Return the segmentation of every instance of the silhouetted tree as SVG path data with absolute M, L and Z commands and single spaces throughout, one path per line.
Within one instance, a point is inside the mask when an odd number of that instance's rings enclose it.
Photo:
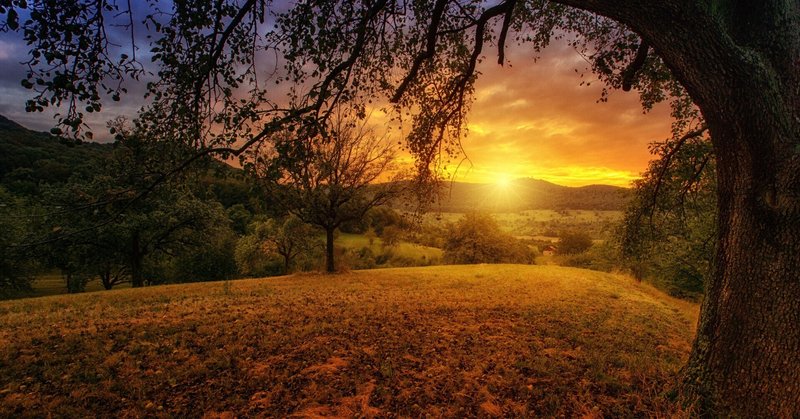
M 395 154 L 393 147 L 382 138 L 376 136 L 363 125 L 356 125 L 353 120 L 339 118 L 330 127 L 327 133 L 304 130 L 296 134 L 285 132 L 273 137 L 272 149 L 281 151 L 263 166 L 257 164 L 252 167 L 266 183 L 270 195 L 275 202 L 306 223 L 317 226 L 324 230 L 326 238 L 326 272 L 335 272 L 334 251 L 334 233 L 343 223 L 362 218 L 372 208 L 383 204 L 401 192 L 402 184 L 388 177 L 393 169 Z M 383 178 L 387 182 L 375 183 Z

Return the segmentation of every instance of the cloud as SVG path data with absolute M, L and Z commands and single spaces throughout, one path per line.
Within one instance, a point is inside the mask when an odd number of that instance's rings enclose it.
M 666 106 L 658 106 L 649 114 L 642 114 L 637 93 L 613 92 L 608 103 L 597 103 L 602 87 L 585 68 L 587 62 L 562 40 L 542 51 L 534 61 L 534 52 L 524 46 L 509 46 L 507 53 L 511 64 L 499 67 L 487 49 L 487 58 L 479 66 L 480 76 L 476 86 L 475 99 L 468 121 L 469 136 L 464 139 L 462 144 L 469 160 L 461 165 L 456 177 L 460 180 L 476 182 L 490 181 L 500 175 L 515 177 L 536 177 L 565 184 L 609 183 L 625 185 L 645 169 L 650 158 L 647 145 L 654 140 L 660 140 L 669 136 L 670 117 Z M 55 122 L 51 117 L 57 110 L 49 109 L 43 114 L 28 114 L 24 112 L 24 102 L 33 95 L 18 84 L 25 74 L 25 66 L 18 63 L 26 59 L 27 48 L 18 34 L 9 34 L 0 43 L 0 112 L 33 129 L 48 130 Z M 146 80 L 126 83 L 130 93 L 119 103 L 105 101 L 103 112 L 89 116 L 96 138 L 108 139 L 104 123 L 118 115 L 133 117 L 142 104 Z M 137 25 L 136 34 L 140 57 L 146 61 L 147 41 L 144 37 L 146 31 Z M 389 117 L 376 112 L 371 116 L 381 135 Z M 390 133 L 394 142 L 408 132 L 407 127 L 396 127 Z M 275 68 L 274 58 L 266 57 L 260 63 L 267 73 Z M 274 97 L 279 97 L 288 87 L 284 85 L 275 87 Z M 124 46 L 123 34 L 114 32 L 111 37 Z M 145 11 L 137 9 L 135 14 L 140 17 Z M 582 80 L 590 84 L 581 86 Z
M 479 69 L 483 73 L 476 84 L 475 101 L 469 116 L 470 135 L 462 142 L 472 170 L 457 173 L 457 179 L 476 182 L 489 181 L 498 176 L 536 177 L 571 185 L 606 183 L 626 186 L 645 169 L 650 158 L 647 145 L 651 142 L 669 137 L 670 121 L 668 106 L 661 105 L 644 115 L 636 93 L 613 92 L 607 103 L 598 103 L 602 86 L 589 75 L 581 77 L 575 70 L 583 70 L 586 64 L 578 54 L 565 44 L 556 43 L 544 51 L 536 63 L 530 57 L 531 53 L 522 47 L 513 47 L 509 53 L 513 66 L 500 67 L 491 60 L 485 60 Z M 581 86 L 583 80 L 593 83 Z
M 16 49 L 14 44 L 4 41 L 0 40 L 0 62 L 9 60 L 10 58 L 15 56 L 16 53 L 15 50 Z

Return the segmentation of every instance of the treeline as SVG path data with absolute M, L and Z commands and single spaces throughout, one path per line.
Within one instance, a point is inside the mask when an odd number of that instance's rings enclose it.
M 216 162 L 206 161 L 191 170 L 172 176 L 166 176 L 184 152 L 165 143 L 149 142 L 133 137 L 110 144 L 76 143 L 61 141 L 46 134 L 31 132 L 5 119 L 0 129 L 3 164 L 0 179 L 0 244 L 2 248 L 0 285 L 6 293 L 28 291 L 34 277 L 41 273 L 56 270 L 64 277 L 66 288 L 71 292 L 81 291 L 90 280 L 99 280 L 107 290 L 125 281 L 137 286 L 168 281 L 179 282 L 190 280 L 223 279 L 237 274 L 233 252 L 237 239 L 236 229 L 243 231 L 254 215 L 265 212 L 255 197 L 256 191 L 239 175 Z
M 324 269 L 325 230 L 288 214 L 286 203 L 270 202 L 275 196 L 258 178 L 213 159 L 200 159 L 196 164 L 176 172 L 176 162 L 187 161 L 193 152 L 170 142 L 142 138 L 119 121 L 112 128 L 118 134 L 114 144 L 77 143 L 59 140 L 47 134 L 30 131 L 7 120 L 0 125 L 0 146 L 3 152 L 3 170 L 0 183 L 0 290 L 5 296 L 29 292 L 36 276 L 54 271 L 61 275 L 68 292 L 80 292 L 92 281 L 99 281 L 107 290 L 124 283 L 134 286 L 283 274 L 297 270 Z M 385 255 L 364 255 L 337 248 L 344 261 L 355 267 L 371 267 L 399 262 L 391 255 L 393 247 L 413 226 L 393 209 L 378 206 L 336 225 L 336 231 L 379 236 L 386 247 Z M 320 204 L 306 199 L 292 205 Z M 309 191 L 315 197 L 329 196 L 321 191 Z M 419 262 L 399 261 L 404 264 Z

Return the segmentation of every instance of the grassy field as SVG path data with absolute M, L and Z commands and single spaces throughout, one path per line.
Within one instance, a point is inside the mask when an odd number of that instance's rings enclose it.
M 502 229 L 518 237 L 523 238 L 547 241 L 556 241 L 558 233 L 563 230 L 583 231 L 589 234 L 594 238 L 602 237 L 613 224 L 621 220 L 623 215 L 623 211 L 566 210 L 562 211 L 546 210 L 528 210 L 514 213 L 493 213 L 492 215 L 498 223 Z M 454 223 L 464 216 L 460 213 L 430 213 L 423 216 L 423 223 L 440 226 L 449 223 Z
M 670 298 L 652 288 L 624 277 L 583 270 L 548 266 L 476 265 L 358 271 L 340 275 L 305 275 L 240 281 L 178 285 L 0 302 L 0 417 L 93 416 L 137 417 L 334 416 L 401 416 L 405 417 L 524 416 L 600 417 L 667 416 L 681 412 L 664 397 L 687 356 L 698 310 L 696 305 Z
M 437 263 L 441 261 L 443 254 L 442 250 L 434 247 L 424 246 L 419 244 L 402 241 L 391 249 L 392 254 L 397 257 L 403 257 L 415 261 L 420 265 L 426 265 L 432 262 Z M 350 249 L 360 249 L 365 247 L 369 248 L 374 254 L 378 254 L 384 251 L 382 239 L 377 236 L 370 246 L 369 239 L 364 235 L 341 233 L 337 239 L 336 244 L 342 247 Z

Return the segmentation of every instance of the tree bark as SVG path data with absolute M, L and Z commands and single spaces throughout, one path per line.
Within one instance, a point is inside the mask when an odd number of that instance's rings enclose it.
M 326 272 L 331 273 L 335 273 L 334 252 L 334 228 L 326 228 Z
M 714 269 L 706 288 L 696 339 L 684 377 L 687 394 L 698 397 L 703 414 L 718 416 L 757 417 L 800 417 L 800 30 L 800 3 L 776 1 L 750 2 L 730 0 L 712 8 L 707 2 L 612 0 L 555 0 L 562 3 L 594 11 L 628 25 L 650 44 L 693 98 L 708 123 L 717 162 L 718 226 Z
M 113 286 L 111 268 L 107 268 L 102 271 L 100 275 L 102 284 L 105 290 L 111 290 Z
M 746 170 L 728 158 L 718 158 L 718 234 L 714 273 L 707 286 L 696 339 L 685 377 L 688 390 L 701 398 L 705 413 L 728 414 L 744 417 L 791 417 L 800 414 L 800 227 L 798 206 L 797 177 L 784 174 L 773 179 L 765 179 L 761 174 Z M 741 150 L 737 154 L 739 158 L 751 159 L 755 157 Z M 773 162 L 780 166 L 787 157 L 773 156 Z M 750 130 L 748 135 L 759 136 L 758 130 Z M 794 157 L 794 172 L 800 172 Z M 763 138 L 767 142 L 775 139 Z

